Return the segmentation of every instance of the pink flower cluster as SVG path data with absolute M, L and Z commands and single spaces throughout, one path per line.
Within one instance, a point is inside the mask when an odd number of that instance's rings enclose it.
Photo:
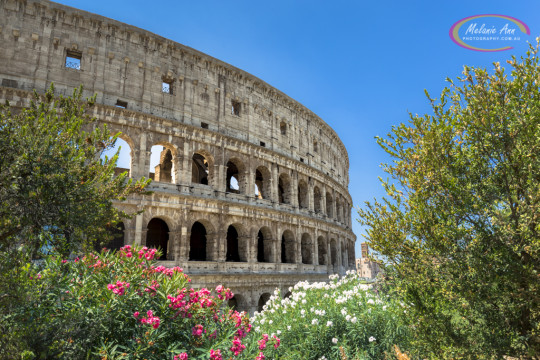
M 237 356 L 247 347 L 241 343 L 241 339 L 240 338 L 235 336 L 233 342 L 233 346 L 229 349 L 235 354 L 233 355 Z
M 221 350 L 219 349 L 215 351 L 212 348 L 210 351 L 210 359 L 213 360 L 222 360 Z
M 121 247 L 118 253 L 119 258 L 120 257 L 124 257 L 131 258 L 133 255 L 131 250 L 132 250 L 131 246 L 130 245 L 126 245 L 122 247 Z
M 108 284 L 107 287 L 110 290 L 114 293 L 121 296 L 122 295 L 124 295 L 126 289 L 130 287 L 130 283 L 119 281 L 115 284 Z
M 174 360 L 188 360 L 188 354 L 184 352 L 185 353 L 178 354 L 180 355 L 175 355 L 173 359 Z
M 157 249 L 150 249 L 145 246 L 140 250 L 138 251 L 138 255 L 139 259 L 142 259 L 143 257 L 147 260 L 153 260 L 157 251 Z
M 150 293 L 151 296 L 155 296 L 157 291 L 157 287 L 158 289 L 160 285 L 159 284 L 156 280 L 152 280 L 152 284 L 148 287 L 144 291 Z
M 263 338 L 262 339 L 258 341 L 259 346 L 259 350 L 264 350 L 266 347 L 268 340 L 269 342 L 269 338 L 268 334 L 263 334 Z M 276 335 L 272 335 L 272 337 L 274 340 L 274 348 L 276 349 L 278 348 L 280 344 L 280 340 Z
M 266 359 L 265 354 L 264 356 L 263 352 L 258 353 L 260 354 L 254 359 L 257 360 L 262 360 Z
M 229 288 L 225 289 L 222 285 L 218 285 L 216 288 L 216 292 L 218 293 L 218 298 L 222 300 L 224 299 L 227 300 L 231 299 L 235 296 L 234 295 Z
M 197 324 L 196 326 L 192 328 L 192 336 L 196 336 L 198 337 L 202 336 L 204 330 L 202 325 L 201 324 Z
M 141 323 L 150 325 L 155 329 L 157 329 L 160 325 L 160 318 L 155 316 L 153 316 L 153 311 L 148 309 L 147 314 L 147 318 L 143 317 L 140 321 Z M 139 313 L 137 312 L 136 312 L 132 315 L 136 318 L 138 318 Z
M 158 266 L 153 269 L 155 272 L 159 272 L 171 277 L 177 272 L 179 273 L 183 272 L 183 269 L 179 267 L 168 268 L 163 266 Z

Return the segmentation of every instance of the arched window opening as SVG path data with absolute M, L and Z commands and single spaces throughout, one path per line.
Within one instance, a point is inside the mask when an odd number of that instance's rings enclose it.
M 239 174 L 239 170 L 237 166 L 234 162 L 230 161 L 228 161 L 226 165 L 227 167 L 227 173 L 226 175 L 227 179 L 226 190 L 227 192 L 236 193 L 240 193 L 240 189 L 239 182 L 240 178 Z
M 305 181 L 304 180 L 300 180 L 298 186 L 298 203 L 300 208 L 308 208 L 308 187 Z
M 263 293 L 260 297 L 258 301 L 257 311 L 260 312 L 262 312 L 265 304 L 267 303 L 271 296 L 271 294 L 269 293 Z
M 331 251 L 331 265 L 335 266 L 338 265 L 338 260 L 337 247 L 336 240 L 334 239 L 332 239 L 330 243 Z
M 161 250 L 162 254 L 158 260 L 167 260 L 167 255 L 169 235 L 169 229 L 166 223 L 162 220 L 158 218 L 153 218 L 148 224 L 147 229 L 146 246 L 150 248 L 157 248 Z
M 257 261 L 260 262 L 265 262 L 264 240 L 263 232 L 259 231 L 258 234 L 257 253 Z
M 227 244 L 226 261 L 235 262 L 240 262 L 239 250 L 238 241 L 239 243 L 238 233 L 235 227 L 231 225 L 228 227 L 227 234 Z
M 291 203 L 290 198 L 290 180 L 288 176 L 284 174 L 283 174 L 279 176 L 278 191 L 278 197 L 279 203 L 289 204 Z
M 316 185 L 314 188 L 314 209 L 315 213 L 320 213 L 321 211 L 321 203 L 322 199 L 320 190 Z
M 163 182 L 167 182 L 169 183 L 173 182 L 173 157 L 171 149 L 160 145 L 154 145 L 151 149 L 150 166 L 149 173 L 149 177 L 155 181 Z
M 295 263 L 295 253 L 296 255 L 295 246 L 294 235 L 290 230 L 286 230 L 282 235 L 281 244 L 281 263 Z
M 312 264 L 313 262 L 313 251 L 311 238 L 308 233 L 304 233 L 302 236 L 301 243 L 301 247 L 302 263 L 305 264 Z
M 256 169 L 255 176 L 255 196 L 260 199 L 270 199 L 270 173 L 266 167 L 260 166 Z
M 326 194 L 326 215 L 330 218 L 334 217 L 333 216 L 333 200 L 332 196 L 328 191 Z
M 203 224 L 199 222 L 195 222 L 191 229 L 190 241 L 189 260 L 194 261 L 206 261 L 207 259 L 206 255 L 207 241 L 206 235 L 207 235 L 206 229 Z
M 257 242 L 257 262 L 265 262 L 269 263 L 273 261 L 273 253 L 274 251 L 272 247 L 272 235 L 271 230 L 267 227 L 263 227 L 258 231 Z
M 195 153 L 192 158 L 192 183 L 198 184 L 209 185 L 209 168 L 207 159 L 202 155 L 198 153 Z
M 110 159 L 119 151 L 118 157 L 114 173 L 116 176 L 121 174 L 127 172 L 128 177 L 131 177 L 132 151 L 130 145 L 124 140 L 118 137 L 113 146 L 105 151 L 100 155 L 103 160 L 106 157 Z
M 228 307 L 232 309 L 232 310 L 236 310 L 238 306 L 238 301 L 236 296 L 234 296 L 230 299 L 229 299 L 227 303 Z
M 326 264 L 327 247 L 325 239 L 322 236 L 318 238 L 318 259 L 319 265 L 326 265 L 327 263 Z

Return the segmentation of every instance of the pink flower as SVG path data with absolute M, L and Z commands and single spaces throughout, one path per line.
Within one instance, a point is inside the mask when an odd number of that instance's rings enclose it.
M 233 355 L 237 356 L 247 347 L 241 343 L 241 339 L 238 337 L 234 337 L 233 344 L 233 346 L 229 349 L 235 354 Z
M 144 316 L 141 320 L 140 319 L 141 323 L 150 325 L 155 329 L 157 329 L 160 325 L 160 318 L 155 316 L 153 316 L 153 314 L 152 310 L 148 310 L 147 313 L 147 318 L 144 318 Z
M 180 355 L 175 355 L 173 360 L 187 360 L 188 358 L 188 354 L 184 352 L 185 353 L 178 354 Z
M 192 336 L 202 336 L 203 330 L 203 326 L 200 324 L 199 324 L 192 328 Z
M 140 313 L 137 311 L 133 313 L 133 315 L 135 318 L 139 318 L 138 317 Z
M 276 335 L 272 335 L 272 336 L 275 340 L 274 347 L 276 350 L 280 345 L 280 340 Z
M 264 360 L 266 358 L 263 353 L 264 352 L 260 352 L 259 355 L 254 359 L 257 360 Z
M 221 285 L 218 285 L 216 288 L 216 292 L 221 293 L 224 289 L 225 288 Z
M 67 260 L 62 260 L 62 264 L 66 263 L 69 261 Z
M 220 349 L 219 349 L 215 351 L 212 348 L 210 351 L 210 359 L 213 360 L 222 360 L 222 357 Z

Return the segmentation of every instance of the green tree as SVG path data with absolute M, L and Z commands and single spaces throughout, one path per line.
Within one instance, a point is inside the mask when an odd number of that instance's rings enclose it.
M 531 46 L 525 57 L 509 59 L 510 75 L 497 62 L 491 73 L 484 69 L 465 67 L 462 76 L 443 90 L 439 99 L 428 97 L 434 113 L 421 116 L 411 114 L 410 122 L 395 126 L 386 138 L 377 138 L 378 143 L 394 160 L 383 168 L 390 177 L 381 181 L 388 195 L 380 201 L 369 202 L 359 212 L 361 224 L 366 225 L 366 237 L 371 247 L 385 257 L 388 282 L 396 288 L 410 308 L 406 316 L 416 331 L 415 341 L 421 355 L 436 358 L 499 358 L 511 356 L 527 359 L 538 358 L 540 353 L 540 72 L 538 46 Z
M 73 251 L 80 252 L 98 242 L 106 242 L 112 238 L 110 227 L 115 225 L 120 219 L 130 215 L 113 207 L 113 201 L 120 201 L 132 194 L 143 194 L 150 180 L 142 179 L 135 181 L 126 178 L 126 174 L 113 176 L 118 154 L 110 158 L 102 157 L 103 152 L 113 146 L 118 136 L 111 133 L 106 126 L 99 126 L 95 119 L 89 118 L 87 110 L 95 99 L 82 101 L 82 89 L 76 89 L 71 97 L 55 97 L 53 86 L 43 95 L 35 94 L 28 108 L 15 108 L 8 103 L 0 106 L 0 335 L 0 354 L 10 346 L 17 347 L 17 343 L 10 340 L 17 328 L 9 321 L 9 315 L 14 306 L 26 299 L 27 280 L 20 276 L 31 259 L 39 258 L 45 252 L 56 252 L 66 255 Z
M 107 239 L 109 235 L 108 226 L 114 225 L 119 219 L 129 215 L 113 207 L 112 201 L 123 201 L 128 195 L 144 193 L 148 181 L 144 179 L 135 182 L 124 174 L 113 176 L 118 154 L 110 158 L 102 157 L 104 151 L 113 147 L 119 134 L 112 134 L 105 126 L 98 126 L 96 120 L 87 116 L 87 109 L 95 99 L 82 100 L 82 89 L 76 89 L 71 97 L 54 97 L 54 87 L 43 96 L 36 95 L 29 108 L 17 109 L 7 104 L 0 106 L 0 206 L 0 253 L 21 245 L 34 253 L 41 249 L 55 247 L 64 252 L 80 249 L 81 245 Z

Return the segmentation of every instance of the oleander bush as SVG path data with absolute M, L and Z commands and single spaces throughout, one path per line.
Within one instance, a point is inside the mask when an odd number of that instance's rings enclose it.
M 247 314 L 228 309 L 225 302 L 234 295 L 220 284 L 213 293 L 206 289 L 195 290 L 189 287 L 190 280 L 178 266 L 171 269 L 159 266 L 155 259 L 159 253 L 154 249 L 131 247 L 127 245 L 117 252 L 104 251 L 99 254 L 89 254 L 79 259 L 64 260 L 59 257 L 47 257 L 42 264 L 30 264 L 24 269 L 27 280 L 27 297 L 9 316 L 5 316 L 2 322 L 12 324 L 16 339 L 24 350 L 19 353 L 21 358 L 56 359 L 172 359 L 176 360 L 195 359 L 228 359 L 233 357 L 254 358 L 273 358 L 273 353 L 279 345 L 279 338 L 261 334 L 253 334 Z M 256 345 L 269 343 L 265 350 L 260 350 Z M 253 338 L 249 347 L 243 344 L 249 337 Z
M 409 327 L 403 322 L 408 307 L 404 304 L 395 301 L 388 291 L 382 291 L 378 286 L 366 284 L 353 271 L 341 278 L 337 275 L 330 276 L 330 281 L 314 283 L 300 282 L 290 289 L 291 295 L 284 299 L 278 289 L 264 307 L 262 313 L 256 313 L 252 321 L 255 332 L 259 334 L 263 333 L 274 334 L 281 339 L 281 346 L 276 351 L 276 359 L 393 359 L 398 352 L 408 350 L 410 334 Z

